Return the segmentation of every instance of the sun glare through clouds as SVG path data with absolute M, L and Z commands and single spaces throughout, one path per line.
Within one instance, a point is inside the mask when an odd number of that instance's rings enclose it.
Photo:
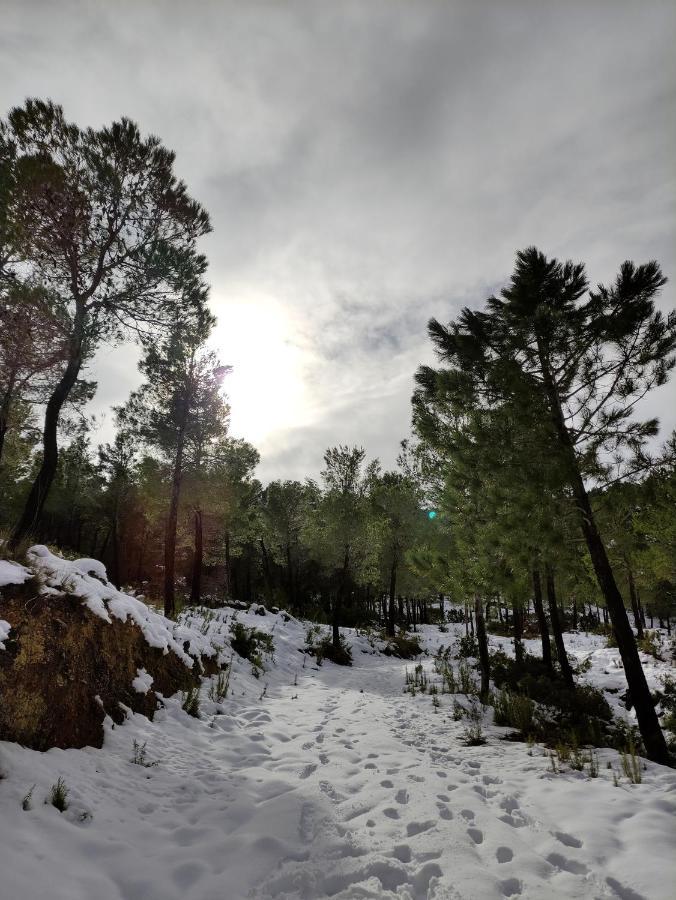
M 211 341 L 223 364 L 232 366 L 232 372 L 224 379 L 224 387 L 231 405 L 231 434 L 236 437 L 244 437 L 261 450 L 265 450 L 270 435 L 287 427 L 307 420 L 310 406 L 303 375 L 305 352 L 299 345 L 293 319 L 273 297 L 239 295 L 239 298 L 216 298 L 212 305 L 218 317 L 218 323 Z

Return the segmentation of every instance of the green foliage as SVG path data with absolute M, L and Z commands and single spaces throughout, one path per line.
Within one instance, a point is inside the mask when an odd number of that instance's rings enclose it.
M 184 693 L 182 701 L 182 709 L 189 715 L 195 718 L 200 718 L 200 692 L 198 687 L 193 687 Z
M 48 802 L 63 814 L 69 807 L 68 799 L 69 791 L 63 778 L 60 776 L 55 784 L 51 786 Z
M 458 642 L 458 657 L 463 659 L 472 658 L 477 658 L 479 654 L 479 649 L 477 639 L 472 635 L 465 635 L 460 638 Z
M 637 644 L 640 650 L 658 660 L 662 660 L 663 658 L 659 638 L 656 632 L 646 631 L 644 634 L 643 638 L 637 640 Z
M 640 759 L 637 754 L 633 738 L 630 737 L 629 741 L 625 749 L 620 754 L 621 758 L 622 768 L 624 774 L 631 784 L 642 784 L 642 779 L 641 764 Z
M 396 636 L 387 638 L 387 644 L 382 653 L 387 656 L 393 656 L 402 659 L 412 659 L 419 655 L 423 652 L 420 643 L 420 638 L 416 635 L 409 635 L 401 629 Z
M 34 783 L 32 786 L 24 796 L 22 799 L 21 804 L 22 810 L 27 811 L 32 810 L 32 797 L 36 786 Z
M 232 628 L 231 645 L 233 650 L 242 658 L 252 663 L 257 670 L 263 670 L 261 653 L 272 655 L 274 651 L 274 642 L 271 635 L 253 627 L 249 628 L 237 621 Z
M 339 637 L 339 646 L 335 648 L 330 633 L 323 634 L 317 625 L 307 631 L 305 652 L 315 657 L 320 666 L 325 658 L 338 665 L 352 666 L 352 651 L 345 638 L 341 633 Z
M 494 720 L 496 725 L 514 727 L 518 732 L 527 737 L 536 731 L 535 714 L 535 703 L 525 696 L 507 691 L 503 691 L 494 698 Z

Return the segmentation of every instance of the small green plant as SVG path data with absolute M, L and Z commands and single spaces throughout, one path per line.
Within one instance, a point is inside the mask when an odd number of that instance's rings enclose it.
M 435 713 L 437 712 L 441 704 L 437 695 L 436 692 L 432 695 L 432 701 Z
M 133 754 L 131 760 L 132 763 L 146 768 L 151 768 L 159 765 L 159 761 L 149 761 L 147 758 L 147 742 L 141 743 L 135 739 L 133 741 Z
M 459 704 L 457 700 L 453 700 L 453 711 L 452 716 L 455 721 L 460 721 L 464 716 L 465 711 L 461 704 Z
M 183 694 L 182 709 L 189 715 L 195 718 L 200 718 L 200 696 L 199 687 L 193 687 Z
M 458 670 L 460 683 L 460 692 L 466 695 L 471 695 L 476 694 L 476 686 L 472 678 L 469 666 L 465 661 L 461 662 Z
M 494 698 L 494 720 L 496 725 L 513 727 L 526 736 L 532 734 L 536 729 L 534 717 L 535 711 L 535 705 L 533 701 L 522 695 L 504 690 Z
M 215 683 L 214 681 L 210 684 L 208 696 L 214 702 L 220 702 L 227 698 L 230 672 L 230 666 L 228 666 L 226 671 L 222 670 L 218 673 Z
M 586 760 L 584 756 L 578 748 L 574 748 L 571 756 L 570 765 L 571 769 L 578 771 L 583 771 Z
M 60 776 L 55 784 L 51 786 L 50 794 L 48 801 L 53 806 L 62 813 L 68 809 L 69 805 L 68 800 L 69 791 L 63 778 Z
M 657 660 L 662 660 L 661 648 L 658 637 L 656 632 L 646 631 L 641 639 L 637 640 L 637 644 L 638 648 L 648 655 L 650 655 Z
M 239 622 L 235 622 L 232 629 L 231 644 L 234 652 L 251 663 L 257 668 L 262 669 L 261 653 L 269 654 L 274 659 L 274 643 L 271 635 L 254 628 L 248 628 Z
M 548 754 L 550 761 L 551 769 L 554 774 L 559 774 L 560 772 L 559 766 L 556 754 L 552 751 Z
M 33 784 L 29 791 L 24 795 L 21 802 L 21 806 L 24 811 L 29 811 L 32 807 L 32 798 L 33 792 L 36 786 L 37 785 Z
M 642 784 L 642 777 L 640 760 L 637 754 L 633 736 L 630 735 L 627 747 L 620 753 L 623 773 L 632 784 Z
M 589 774 L 590 778 L 597 778 L 599 775 L 599 766 L 598 753 L 591 751 L 589 751 L 588 759 L 587 760 L 589 768 Z
M 463 730 L 463 740 L 466 746 L 479 746 L 485 744 L 486 740 L 483 734 L 481 726 L 479 723 L 473 723 Z

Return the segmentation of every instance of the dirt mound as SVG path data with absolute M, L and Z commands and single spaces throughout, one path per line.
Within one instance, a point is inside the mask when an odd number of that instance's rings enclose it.
M 0 588 L 0 617 L 12 626 L 0 653 L 0 739 L 14 741 L 37 750 L 102 745 L 104 716 L 108 714 L 117 724 L 123 721 L 126 707 L 152 718 L 159 702 L 156 691 L 166 696 L 198 684 L 203 664 L 195 659 L 192 669 L 173 651 L 150 646 L 140 627 L 130 619 L 106 621 L 69 593 L 40 593 L 41 585 L 35 578 L 21 585 L 10 585 Z M 143 675 L 139 680 L 139 670 L 144 670 L 153 680 L 146 693 L 139 692 L 132 682 L 143 688 L 151 681 Z M 208 660 L 205 668 L 209 672 L 215 668 L 215 660 Z

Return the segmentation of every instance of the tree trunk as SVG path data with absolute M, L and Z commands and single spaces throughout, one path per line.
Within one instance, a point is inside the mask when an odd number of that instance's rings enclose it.
M 164 561 L 165 565 L 164 574 L 164 615 L 172 619 L 175 614 L 175 557 L 178 513 L 183 470 L 182 469 L 184 442 L 184 431 L 180 430 L 178 437 L 177 447 L 173 470 L 172 485 L 169 510 L 165 534 Z
M 224 584 L 224 592 L 226 599 L 229 599 L 231 595 L 231 571 L 230 548 L 230 536 L 228 531 L 225 532 L 225 561 Z
M 564 461 L 568 469 L 568 478 L 578 512 L 582 532 L 585 539 L 597 580 L 611 618 L 632 701 L 635 708 L 640 731 L 647 755 L 653 761 L 664 764 L 669 764 L 669 754 L 641 663 L 634 635 L 631 628 L 623 600 L 616 583 L 603 541 L 597 526 L 589 498 L 579 468 L 575 449 L 563 415 L 556 385 L 553 380 L 542 341 L 538 335 L 538 351 L 553 424 L 564 455 Z
M 6 434 L 9 426 L 9 416 L 11 408 L 16 378 L 16 367 L 8 373 L 7 388 L 2 399 L 0 406 L 0 465 L 1 465 Z
M 476 621 L 476 632 L 479 651 L 479 659 L 481 675 L 480 697 L 482 702 L 486 702 L 489 693 L 490 665 L 486 630 L 485 625 L 483 607 L 479 593 L 477 592 L 474 597 L 474 609 Z
M 43 434 L 43 454 L 40 468 L 28 495 L 23 512 L 9 540 L 9 550 L 15 550 L 20 542 L 34 532 L 40 520 L 46 499 L 56 472 L 58 461 L 57 430 L 61 410 L 69 395 L 78 377 L 82 362 L 82 346 L 84 334 L 84 305 L 78 300 L 70 345 L 70 355 L 65 371 L 53 391 L 46 406 Z
M 541 582 L 539 569 L 535 567 L 532 572 L 533 586 L 533 602 L 536 616 L 541 636 L 543 664 L 551 671 L 553 671 L 551 648 L 547 621 L 543 606 Z
M 632 569 L 625 557 L 625 562 L 627 563 L 628 581 L 631 605 L 638 639 L 642 639 L 644 635 L 636 589 Z
M 386 629 L 387 636 L 395 636 L 395 599 L 396 591 L 397 569 L 396 555 L 393 559 L 390 572 L 389 597 L 389 615 L 387 620 Z
M 345 547 L 344 560 L 333 610 L 332 633 L 332 640 L 333 646 L 336 650 L 340 650 L 340 644 L 339 621 L 342 608 L 343 595 L 346 587 L 349 568 L 349 547 Z
M 194 546 L 193 561 L 191 579 L 191 588 L 190 601 L 192 605 L 199 605 L 201 598 L 201 590 L 203 559 L 203 523 L 201 510 L 195 508 L 194 513 Z
M 547 601 L 558 660 L 562 675 L 565 683 L 574 688 L 574 681 L 573 674 L 566 652 L 556 599 L 554 576 L 553 571 L 550 565 L 546 562 L 545 567 Z
M 515 606 L 513 612 L 514 641 L 515 653 L 515 658 L 517 662 L 522 662 L 524 657 L 524 648 L 522 639 L 523 633 L 524 612 L 522 608 Z

